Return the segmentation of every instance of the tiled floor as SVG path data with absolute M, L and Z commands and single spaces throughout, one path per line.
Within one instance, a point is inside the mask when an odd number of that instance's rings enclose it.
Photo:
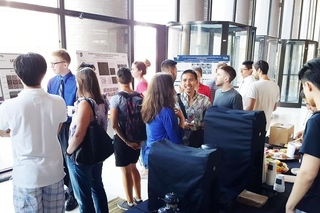
M 114 156 L 112 156 L 105 161 L 103 169 L 103 180 L 108 197 L 109 200 L 119 196 L 119 197 L 126 198 L 122 187 L 122 181 L 121 174 L 119 169 L 115 167 L 114 160 Z M 297 108 L 281 108 L 279 107 L 273 114 L 271 122 L 271 125 L 278 122 L 286 124 L 295 124 L 295 132 L 301 130 L 304 126 L 307 115 L 307 109 L 304 107 L 296 109 Z M 0 212 L 13 213 L 12 194 L 12 180 L 0 183 Z M 10 149 L 9 142 L 0 137 L 0 168 L 5 164 L 11 164 Z M 142 189 L 142 198 L 147 198 L 147 180 L 143 178 L 141 183 Z M 79 212 L 78 209 L 71 211 L 74 213 Z M 139 165 L 136 166 L 140 167 Z

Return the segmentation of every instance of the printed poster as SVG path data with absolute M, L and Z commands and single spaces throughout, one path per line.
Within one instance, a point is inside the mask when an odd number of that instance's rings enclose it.
M 119 92 L 119 87 L 116 78 L 116 73 L 119 68 L 124 67 L 128 67 L 128 61 L 127 54 L 123 53 L 119 53 L 97 52 L 85 51 L 77 50 L 76 52 L 77 60 L 78 64 L 85 63 L 94 65 L 96 69 L 95 71 L 98 77 L 99 82 L 102 94 L 103 93 L 107 95 L 108 99 L 115 95 Z

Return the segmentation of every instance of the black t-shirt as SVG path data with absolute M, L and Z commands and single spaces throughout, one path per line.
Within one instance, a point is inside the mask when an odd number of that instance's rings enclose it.
M 320 159 L 320 112 L 315 112 L 312 116 L 308 121 L 304 132 L 304 136 L 303 143 L 300 149 L 300 153 L 303 154 L 308 154 L 315 157 Z M 297 209 L 305 211 L 309 213 L 315 212 L 319 212 L 320 204 L 320 172 L 318 172 L 318 174 L 310 188 L 302 199 L 297 206 Z

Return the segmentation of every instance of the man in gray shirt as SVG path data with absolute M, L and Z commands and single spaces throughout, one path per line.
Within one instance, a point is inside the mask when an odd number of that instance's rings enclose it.
M 234 79 L 236 76 L 236 72 L 233 67 L 229 66 L 223 66 L 218 69 L 216 76 L 216 85 L 220 87 L 220 88 L 216 90 L 215 97 L 213 104 L 213 106 L 220 106 L 232 109 L 241 110 L 243 110 L 242 97 L 232 86 L 231 83 Z

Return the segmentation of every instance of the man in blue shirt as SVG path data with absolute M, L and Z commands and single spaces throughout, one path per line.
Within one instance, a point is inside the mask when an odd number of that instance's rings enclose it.
M 70 56 L 66 50 L 60 49 L 52 53 L 51 66 L 53 70 L 57 75 L 49 80 L 47 88 L 47 92 L 50 94 L 54 94 L 59 95 L 65 100 L 66 106 L 74 106 L 74 102 L 76 101 L 76 96 L 77 90 L 75 77 L 69 69 L 69 65 L 71 61 Z M 66 163 L 64 162 L 64 166 L 66 175 L 64 179 L 64 183 L 68 188 L 68 194 L 67 198 L 68 198 L 66 205 L 66 211 L 70 211 L 76 208 L 78 204 L 74 196 L 72 187 Z M 62 126 L 61 130 L 58 135 L 58 139 L 59 139 L 64 157 L 65 157 L 64 153 L 65 153 L 68 146 L 69 133 L 69 129 L 71 121 L 71 117 L 68 117 L 68 119 Z

